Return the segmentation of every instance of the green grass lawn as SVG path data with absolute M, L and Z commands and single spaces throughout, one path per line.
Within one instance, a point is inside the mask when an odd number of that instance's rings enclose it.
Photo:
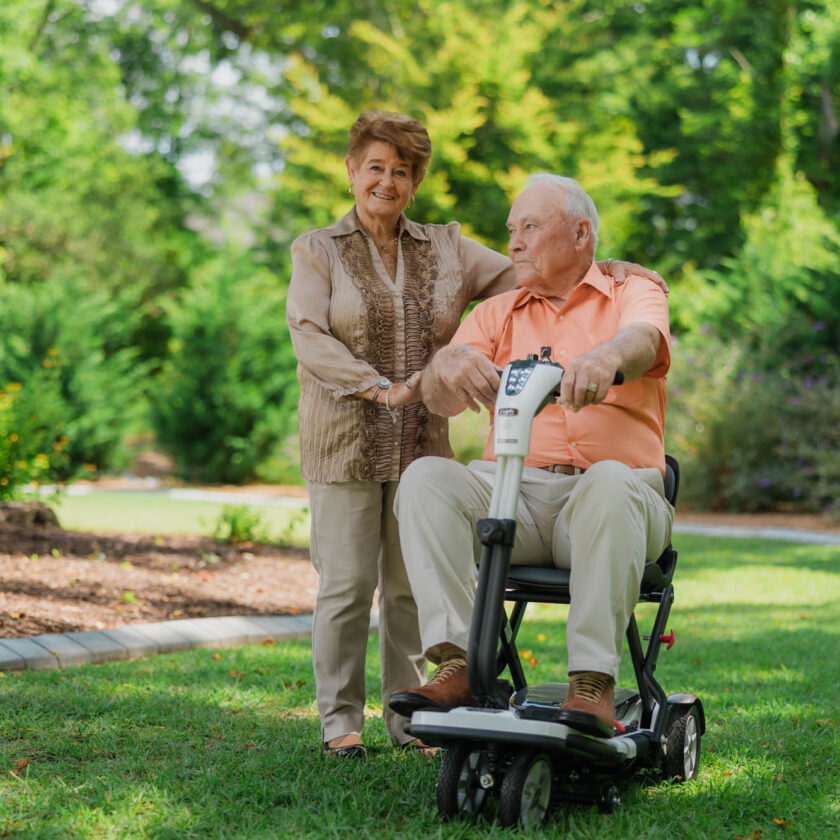
M 64 528 L 72 530 L 99 532 L 132 532 L 166 534 L 171 533 L 211 536 L 220 517 L 226 508 L 246 506 L 253 516 L 258 517 L 260 529 L 266 540 L 301 546 L 309 545 L 309 519 L 308 510 L 277 505 L 233 505 L 217 502 L 174 499 L 161 494 L 127 491 L 98 491 L 80 496 L 64 495 L 49 501 Z
M 186 840 L 190 838 L 497 838 L 513 836 L 489 819 L 441 824 L 436 813 L 434 785 L 438 762 L 388 748 L 379 718 L 376 638 L 369 647 L 370 718 L 364 738 L 372 750 L 366 762 L 348 763 L 320 758 L 308 642 L 297 642 L 219 651 L 203 650 L 58 672 L 7 673 L 0 680 L 0 837 Z M 693 691 L 703 699 L 708 720 L 699 779 L 687 785 L 667 784 L 651 773 L 621 784 L 622 805 L 615 815 L 602 815 L 590 806 L 558 806 L 542 829 L 528 834 L 540 838 L 722 838 L 805 838 L 820 840 L 840 837 L 840 745 L 837 732 L 840 670 L 840 548 L 678 536 L 679 564 L 671 622 L 678 644 L 661 654 L 657 674 L 666 691 Z M 535 667 L 525 667 L 534 682 L 563 679 L 563 607 L 531 607 L 520 647 L 529 650 Z M 644 627 L 654 607 L 643 604 L 638 613 Z

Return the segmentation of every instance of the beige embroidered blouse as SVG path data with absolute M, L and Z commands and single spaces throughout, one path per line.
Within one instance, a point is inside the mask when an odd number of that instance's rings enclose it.
M 302 474 L 306 479 L 324 483 L 348 480 L 395 481 L 412 460 L 424 455 L 451 456 L 446 419 L 431 414 L 421 402 L 398 410 L 398 421 L 394 423 L 385 406 L 352 396 L 375 385 L 382 376 L 399 383 L 425 366 L 433 353 L 451 339 L 468 304 L 515 287 L 513 268 L 509 259 L 460 234 L 460 224 L 420 225 L 400 216 L 396 278 L 392 282 L 372 240 L 363 232 L 354 209 L 335 225 L 300 236 L 292 245 L 292 274 L 287 299 L 287 318 L 297 359 L 300 385 L 299 428 Z

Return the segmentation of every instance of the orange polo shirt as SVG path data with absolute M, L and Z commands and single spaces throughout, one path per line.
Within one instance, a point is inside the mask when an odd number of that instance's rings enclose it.
M 462 323 L 451 342 L 474 346 L 500 367 L 513 360 L 526 358 L 529 353 L 541 354 L 541 347 L 551 346 L 550 360 L 562 364 L 612 338 L 627 325 L 642 322 L 654 326 L 663 337 L 652 367 L 638 380 L 611 388 L 604 403 L 585 407 L 576 413 L 564 409 L 558 404 L 550 404 L 535 418 L 526 465 L 568 464 L 585 468 L 600 460 L 615 459 L 633 468 L 656 467 L 664 472 L 665 376 L 670 365 L 668 308 L 664 292 L 649 280 L 634 275 L 618 286 L 604 276 L 594 263 L 560 309 L 546 299 L 521 288 L 492 297 L 478 305 Z M 494 460 L 492 429 L 484 454 L 485 459 Z

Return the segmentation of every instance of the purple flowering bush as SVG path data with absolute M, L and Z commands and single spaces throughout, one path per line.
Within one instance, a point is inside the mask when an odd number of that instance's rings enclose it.
M 676 343 L 670 376 L 666 436 L 666 448 L 680 460 L 682 470 L 681 501 L 688 508 L 734 511 L 794 510 L 803 512 L 840 511 L 840 366 L 835 358 L 824 355 L 779 364 L 774 370 L 765 369 L 767 358 L 736 343 L 726 345 L 717 339 L 696 334 L 690 342 Z

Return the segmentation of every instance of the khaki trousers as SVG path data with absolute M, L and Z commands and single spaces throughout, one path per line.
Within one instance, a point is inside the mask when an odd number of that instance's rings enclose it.
M 426 681 L 427 665 L 421 653 L 416 606 L 409 585 L 399 545 L 397 524 L 393 511 L 397 482 L 350 481 L 325 484 L 307 481 L 311 514 L 311 557 L 320 581 L 314 616 L 312 644 L 317 703 L 322 726 L 322 739 L 327 741 L 344 734 L 362 733 L 366 693 L 365 662 L 374 589 L 379 588 L 379 639 L 384 717 L 388 734 L 401 744 L 411 739 L 402 729 L 406 719 L 391 712 L 385 701 L 398 688 L 422 685 Z
M 602 461 L 580 476 L 565 476 L 525 466 L 511 563 L 571 568 L 571 602 L 567 625 L 568 671 L 597 671 L 617 677 L 626 628 L 637 601 L 645 560 L 655 560 L 669 543 L 674 508 L 664 499 L 662 477 L 657 469 L 632 469 L 616 461 Z M 496 462 L 473 461 L 468 467 L 443 458 L 427 457 L 415 461 L 402 476 L 396 507 L 405 562 L 419 612 L 423 650 L 431 661 L 439 662 L 440 644 L 449 643 L 466 650 L 475 594 L 475 566 L 482 547 L 475 535 L 475 522 L 487 516 L 495 473 Z

